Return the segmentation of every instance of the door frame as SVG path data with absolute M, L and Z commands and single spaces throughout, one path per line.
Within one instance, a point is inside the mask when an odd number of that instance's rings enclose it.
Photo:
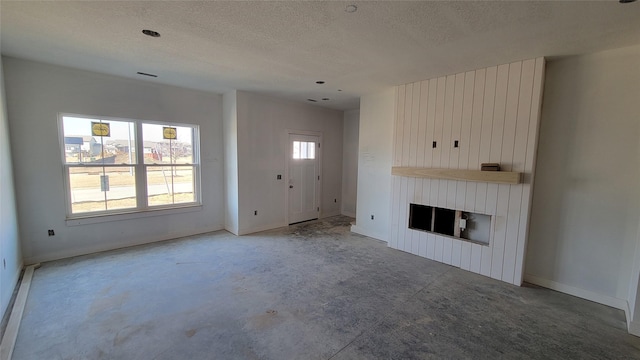
M 304 130 L 285 129 L 285 166 L 283 186 L 285 194 L 284 201 L 284 209 L 286 225 L 288 227 L 290 223 L 289 218 L 289 187 L 288 189 L 289 181 L 289 165 L 291 152 L 289 141 L 290 143 L 290 135 L 298 135 L 317 136 L 319 140 L 320 145 L 316 152 L 318 164 L 318 171 L 320 179 L 317 183 L 316 193 L 318 198 L 318 206 L 320 210 L 317 217 L 321 219 L 323 210 L 322 203 L 322 186 L 323 182 L 322 163 L 322 157 L 323 132 Z

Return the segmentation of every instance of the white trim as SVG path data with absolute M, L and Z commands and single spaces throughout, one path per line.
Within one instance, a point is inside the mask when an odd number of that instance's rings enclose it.
M 278 223 L 269 224 L 265 225 L 261 225 L 253 227 L 246 229 L 239 229 L 238 232 L 238 236 L 251 234 L 263 231 L 286 227 L 289 225 L 285 223 L 278 222 Z
M 581 298 L 608 306 L 628 312 L 628 305 L 626 300 L 604 295 L 563 284 L 550 280 L 542 278 L 529 274 L 525 274 L 524 281 L 529 283 L 547 288 Z
M 632 335 L 640 337 L 640 322 L 634 322 L 632 321 L 628 323 L 628 333 Z
M 355 233 L 373 238 L 384 242 L 388 243 L 387 237 L 377 233 L 369 231 L 363 228 L 356 225 L 352 225 L 350 229 L 351 231 Z
M 356 218 L 356 213 L 354 212 L 348 211 L 344 211 L 344 209 L 341 213 L 341 215 L 347 216 L 349 217 Z
M 7 360 L 11 359 L 18 333 L 31 284 L 32 279 L 35 268 L 39 267 L 39 263 L 26 268 L 15 302 L 13 306 L 7 327 L 0 346 L 0 360 Z

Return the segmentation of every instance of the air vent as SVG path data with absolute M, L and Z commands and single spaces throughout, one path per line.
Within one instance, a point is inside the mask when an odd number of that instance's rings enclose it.
M 160 33 L 157 32 L 152 30 L 145 29 L 141 31 L 143 32 L 142 33 L 148 36 L 155 37 L 157 37 L 156 38 L 161 36 Z
M 138 75 L 141 75 L 150 77 L 154 77 L 154 78 L 158 77 L 158 75 L 152 74 L 141 72 L 137 72 Z

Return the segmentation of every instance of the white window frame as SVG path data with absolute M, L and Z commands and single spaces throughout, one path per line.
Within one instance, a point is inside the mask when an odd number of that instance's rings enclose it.
M 127 218 L 153 215 L 153 211 L 161 215 L 173 212 L 183 212 L 189 208 L 202 207 L 201 180 L 200 142 L 199 126 L 194 124 L 124 118 L 68 113 L 58 113 L 58 130 L 66 206 L 66 217 L 68 225 L 79 225 L 96 222 L 127 219 Z M 66 163 L 66 153 L 63 117 L 73 117 L 101 121 L 116 121 L 133 123 L 135 127 L 134 137 L 135 141 L 136 160 L 135 164 L 98 164 L 94 165 L 70 163 Z M 72 205 L 69 169 L 75 167 L 127 167 L 132 166 L 135 172 L 136 207 L 132 208 L 85 212 L 72 214 Z M 144 145 L 142 128 L 143 124 L 147 124 L 167 126 L 188 127 L 192 128 L 192 143 L 193 163 L 187 164 L 156 164 L 152 163 L 144 164 Z M 147 177 L 146 168 L 159 166 L 192 167 L 194 172 L 193 176 L 194 186 L 194 202 L 149 206 L 147 192 Z M 79 221 L 83 219 L 95 219 L 95 221 Z

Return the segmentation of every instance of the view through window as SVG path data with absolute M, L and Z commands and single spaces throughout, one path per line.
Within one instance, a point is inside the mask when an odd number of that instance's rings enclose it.
M 69 204 L 69 215 L 109 213 L 175 206 L 198 202 L 197 183 L 199 174 L 198 127 L 193 125 L 152 123 L 134 120 L 110 119 L 65 115 L 61 117 L 63 140 L 63 154 Z

